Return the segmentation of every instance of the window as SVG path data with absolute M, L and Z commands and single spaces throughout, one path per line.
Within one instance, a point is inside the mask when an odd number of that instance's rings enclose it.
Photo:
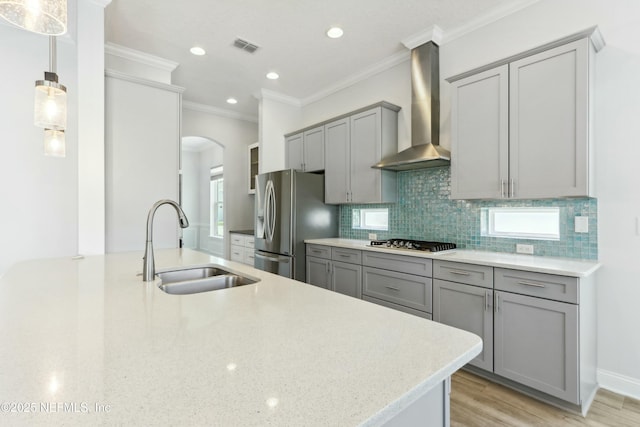
M 223 196 L 224 192 L 223 187 L 223 169 L 222 165 L 217 167 L 211 168 L 210 173 L 210 236 L 213 237 L 222 238 L 224 234 L 224 211 Z
M 384 231 L 388 230 L 388 208 L 376 208 L 374 209 L 354 209 L 352 212 L 352 228 L 356 229 L 383 230 Z
M 481 211 L 481 235 L 489 237 L 513 238 L 543 240 L 560 240 L 559 207 L 532 207 L 512 208 L 502 207 L 500 208 L 483 208 Z

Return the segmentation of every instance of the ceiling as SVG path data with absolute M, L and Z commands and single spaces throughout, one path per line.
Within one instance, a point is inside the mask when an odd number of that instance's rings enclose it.
M 258 117 L 258 103 L 254 94 L 265 88 L 297 99 L 303 100 L 369 69 L 374 65 L 406 50 L 401 41 L 438 25 L 446 34 L 472 22 L 479 22 L 497 12 L 532 3 L 530 0 L 243 0 L 113 0 L 106 10 L 106 41 L 180 63 L 172 75 L 173 84 L 186 88 L 182 99 L 231 111 L 246 117 Z M 261 47 L 251 55 L 232 46 L 237 36 Z M 330 40 L 325 31 L 335 25 L 344 28 L 344 37 Z M 188 51 L 193 45 L 206 49 L 206 56 L 194 56 Z M 280 74 L 280 80 L 268 80 L 265 76 L 270 70 Z M 225 103 L 230 96 L 238 99 L 236 106 Z

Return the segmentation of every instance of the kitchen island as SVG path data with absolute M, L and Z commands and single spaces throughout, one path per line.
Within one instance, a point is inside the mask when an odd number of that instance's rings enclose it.
M 444 397 L 444 405 L 434 408 L 446 418 L 446 384 L 450 375 L 481 352 L 482 342 L 476 335 L 325 290 L 191 250 L 157 250 L 155 267 L 160 271 L 179 266 L 214 264 L 260 281 L 254 284 L 192 295 L 168 295 L 158 288 L 159 281 L 144 283 L 141 278 L 142 253 L 122 253 L 76 259 L 48 259 L 17 263 L 0 280 L 0 422 L 4 425 L 24 425 L 380 425 L 408 420 L 420 413 L 420 403 L 435 390 Z

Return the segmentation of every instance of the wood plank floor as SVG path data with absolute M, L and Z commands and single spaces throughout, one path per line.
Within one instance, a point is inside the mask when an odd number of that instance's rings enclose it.
M 604 390 L 599 390 L 586 418 L 551 406 L 465 371 L 459 371 L 452 376 L 451 407 L 451 427 L 471 426 L 598 426 L 640 427 L 640 401 L 626 397 Z

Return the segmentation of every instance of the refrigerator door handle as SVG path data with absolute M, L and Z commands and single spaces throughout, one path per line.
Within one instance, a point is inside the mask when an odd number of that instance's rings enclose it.
M 275 262 L 284 263 L 289 263 L 289 262 L 291 258 L 286 256 L 278 256 L 266 255 L 260 252 L 256 251 L 254 255 L 256 257 L 254 258 L 264 259 Z
M 272 241 L 275 229 L 275 191 L 272 180 L 269 180 L 266 185 L 265 193 L 265 205 L 264 214 L 265 232 L 267 240 Z

